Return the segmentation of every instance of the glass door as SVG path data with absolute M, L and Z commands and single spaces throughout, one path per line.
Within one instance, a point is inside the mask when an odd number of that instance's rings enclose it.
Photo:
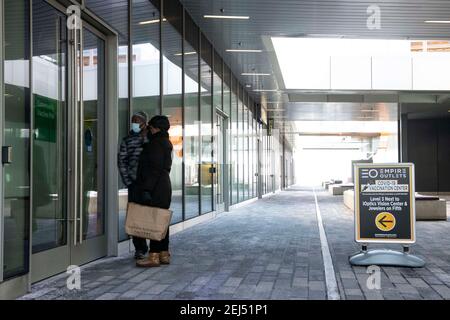
M 105 42 L 101 34 L 82 21 L 79 29 L 67 29 L 67 16 L 44 1 L 33 1 L 33 90 L 34 122 L 32 141 L 32 262 L 31 273 L 33 282 L 37 281 L 66 270 L 69 265 L 79 265 L 106 255 L 105 216 L 103 209 L 102 192 L 103 170 L 103 133 L 102 115 L 104 111 L 105 95 L 104 73 L 105 59 Z
M 69 199 L 71 216 L 71 264 L 79 265 L 95 259 L 106 254 L 105 219 L 105 213 L 103 209 L 103 192 L 102 188 L 104 156 L 103 148 L 103 115 L 105 104 L 105 41 L 101 34 L 84 22 L 79 30 L 71 31 L 71 39 L 69 47 L 75 59 L 71 59 L 72 64 L 71 91 L 72 105 L 70 116 L 70 135 L 71 157 L 68 162 L 70 178 L 70 195 Z
M 225 145 L 225 121 L 224 117 L 217 113 L 216 123 L 217 129 L 215 151 L 216 149 L 216 177 L 215 181 L 216 199 L 216 208 L 217 212 L 221 212 L 225 210 L 224 197 L 225 191 L 224 187 L 225 167 L 224 149 Z

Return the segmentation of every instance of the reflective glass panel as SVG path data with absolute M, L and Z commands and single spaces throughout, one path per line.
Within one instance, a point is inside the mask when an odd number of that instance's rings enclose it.
M 163 18 L 162 27 L 163 69 L 163 93 L 162 114 L 168 116 L 170 121 L 171 127 L 169 133 L 171 141 L 173 145 L 173 156 L 171 173 L 172 195 L 171 209 L 173 212 L 172 223 L 176 223 L 183 220 L 183 136 L 183 110 L 182 79 L 183 75 L 182 68 L 183 53 L 182 44 L 182 17 L 183 13 L 181 5 L 176 1 L 165 1 Z

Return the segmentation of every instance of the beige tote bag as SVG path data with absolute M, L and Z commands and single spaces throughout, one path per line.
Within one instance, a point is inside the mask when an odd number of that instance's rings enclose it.
M 172 211 L 170 210 L 142 205 L 130 202 L 128 203 L 125 227 L 126 233 L 129 235 L 157 241 L 160 241 L 164 239 L 168 230 L 172 216 Z

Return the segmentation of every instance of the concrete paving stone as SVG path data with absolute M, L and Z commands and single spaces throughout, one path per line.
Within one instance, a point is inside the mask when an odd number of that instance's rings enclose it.
M 325 290 L 325 283 L 322 281 L 309 281 L 308 284 L 309 289 L 314 291 L 318 290 L 322 291 Z
M 282 274 L 292 274 L 294 272 L 294 268 L 282 268 L 278 271 Z
M 291 279 L 277 279 L 275 282 L 274 287 L 277 289 L 287 289 L 292 287 L 292 283 Z
M 270 292 L 274 287 L 274 282 L 260 282 L 256 285 L 255 292 Z
M 93 281 L 95 282 L 91 282 L 86 284 L 82 284 L 84 290 L 85 289 L 94 289 L 102 284 L 103 283 L 101 283 L 97 281 Z
M 351 289 L 360 288 L 360 284 L 359 284 L 358 280 L 354 279 L 341 279 L 341 282 L 345 289 L 346 288 Z
M 423 280 L 430 285 L 439 285 L 444 283 L 434 276 L 425 276 L 424 275 Z
M 253 266 L 250 271 L 251 272 L 256 272 L 260 273 L 264 272 L 265 268 L 265 266 L 263 265 L 259 265 L 257 266 Z
M 225 287 L 229 286 L 234 287 L 235 287 L 239 286 L 243 279 L 244 278 L 240 278 L 232 277 L 228 279 L 224 284 Z
M 115 293 L 109 292 L 110 293 L 105 293 L 97 298 L 96 300 L 114 300 L 118 298 L 120 294 L 119 293 Z
M 350 295 L 346 297 L 346 300 L 365 300 L 365 299 L 364 295 Z
M 385 300 L 404 300 L 403 296 L 399 293 L 395 291 L 391 292 L 387 291 L 383 291 L 383 293 L 382 293 Z
M 308 278 L 300 278 L 294 277 L 292 281 L 292 287 L 308 287 Z
M 444 285 L 432 285 L 432 287 L 443 299 L 448 300 L 450 299 L 450 288 Z
M 177 294 L 175 298 L 176 299 L 187 300 L 191 300 L 195 298 L 196 296 L 197 295 L 193 292 L 182 291 L 178 293 Z
M 308 293 L 308 299 L 311 300 L 326 300 L 327 296 L 326 292 L 325 291 L 309 290 Z
M 421 297 L 426 300 L 442 300 L 442 298 L 433 288 L 429 287 L 427 288 L 419 288 L 417 289 Z
M 99 282 L 108 282 L 114 279 L 116 277 L 107 275 L 105 276 L 103 276 L 96 280 Z
M 234 294 L 237 289 L 237 286 L 229 287 L 223 286 L 225 287 L 220 288 L 218 291 L 219 294 Z
M 392 282 L 392 283 L 397 284 L 405 284 L 409 283 L 407 281 L 403 276 L 399 275 L 390 275 L 388 276 L 389 278 Z
M 380 290 L 370 290 L 368 291 L 364 291 L 364 295 L 367 300 L 384 300 L 384 298 Z
M 174 300 L 176 298 L 177 294 L 176 292 L 171 292 L 165 291 L 167 292 L 163 292 L 158 295 L 157 294 L 154 298 L 154 300 Z
M 396 287 L 399 292 L 403 294 L 403 293 L 410 294 L 419 294 L 416 288 L 413 286 L 409 284 L 395 284 Z
M 286 290 L 274 289 L 270 294 L 270 299 L 277 300 L 283 300 L 290 299 L 291 297 L 291 292 L 290 290 Z
M 152 300 L 156 300 L 155 297 L 155 295 L 146 294 L 142 294 L 135 297 L 135 300 L 147 300 L 145 301 Z
M 133 286 L 133 290 L 144 291 L 148 290 L 151 287 L 159 283 L 153 280 L 145 280 L 141 282 L 134 287 Z
M 290 299 L 307 299 L 308 297 L 308 292 L 309 292 L 308 288 L 302 287 L 298 287 L 300 288 L 292 288 L 290 291 Z
M 124 293 L 120 296 L 118 297 L 121 298 L 134 299 L 141 294 L 142 294 L 142 292 L 137 290 L 130 290 Z
M 87 295 L 88 298 L 95 298 L 107 292 L 112 290 L 113 286 L 108 285 L 104 286 L 101 286 L 92 290 L 91 289 Z
M 280 267 L 280 265 L 278 264 L 268 264 L 266 268 L 267 271 L 278 271 Z
M 402 296 L 404 300 L 421 300 L 423 297 L 419 294 L 415 294 L 401 293 Z
M 158 284 L 154 284 L 156 285 L 151 286 L 144 291 L 143 292 L 143 293 L 148 294 L 158 295 L 159 294 L 165 290 L 170 286 L 168 285 Z
M 115 287 L 111 290 L 111 292 L 116 293 L 123 293 L 132 288 L 137 284 L 130 282 L 125 282 L 120 285 Z
M 343 279 L 355 279 L 356 281 L 356 277 L 355 274 L 351 271 L 340 271 L 339 274 L 342 280 Z
M 276 276 L 265 276 L 263 275 L 260 279 L 261 282 L 274 282 L 278 279 L 277 278 Z
M 192 285 L 195 285 L 202 286 L 206 284 L 207 284 L 211 277 L 209 276 L 201 276 L 197 278 L 192 282 Z
M 345 289 L 345 291 L 344 291 L 346 296 L 363 296 L 363 292 L 359 289 Z
M 354 266 L 352 267 L 355 274 L 365 274 L 367 273 L 367 269 L 366 267 Z
M 407 280 L 410 284 L 416 288 L 429 288 L 429 286 L 423 279 L 419 278 L 407 278 Z

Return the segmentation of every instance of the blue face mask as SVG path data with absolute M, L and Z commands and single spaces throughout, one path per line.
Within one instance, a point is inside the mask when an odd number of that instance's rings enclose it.
M 131 128 L 134 133 L 140 133 L 141 131 L 140 124 L 138 123 L 132 123 L 132 127 Z

